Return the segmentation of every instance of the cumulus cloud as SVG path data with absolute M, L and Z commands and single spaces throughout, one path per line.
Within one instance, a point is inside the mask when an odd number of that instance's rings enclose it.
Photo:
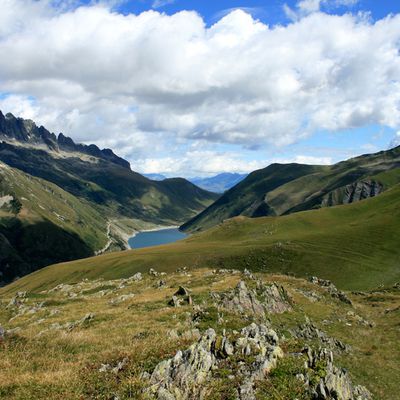
M 210 150 L 196 150 L 187 152 L 178 158 L 168 156 L 159 158 L 148 158 L 136 160 L 133 167 L 140 172 L 145 173 L 162 173 L 169 176 L 175 176 L 179 175 L 184 177 L 203 176 L 208 176 L 217 174 L 223 172 L 249 173 L 255 170 L 263 168 L 272 163 L 294 163 L 309 164 L 328 165 L 333 163 L 332 157 L 318 157 L 306 155 L 299 155 L 291 157 L 278 157 L 266 158 L 259 160 L 245 160 L 240 153 L 228 152 L 221 152 Z
M 103 2 L 86 6 L 55 8 L 51 1 L 6 0 L 0 15 L 0 92 L 5 93 L 0 99 L 0 108 L 34 119 L 56 132 L 62 131 L 77 140 L 111 146 L 131 161 L 152 159 L 150 155 L 160 149 L 192 141 L 203 142 L 206 149 L 212 143 L 230 143 L 249 148 L 267 145 L 279 147 L 294 143 L 318 130 L 338 131 L 373 124 L 385 125 L 396 129 L 400 127 L 400 14 L 375 22 L 349 14 L 338 16 L 317 12 L 311 12 L 287 26 L 268 26 L 242 10 L 234 10 L 209 27 L 197 13 L 184 11 L 169 16 L 153 10 L 136 15 L 119 13 Z M 301 7 L 310 9 L 323 3 L 304 0 Z
M 400 131 L 397 131 L 395 135 L 391 141 L 389 145 L 389 148 L 393 148 L 399 146 L 400 146 Z

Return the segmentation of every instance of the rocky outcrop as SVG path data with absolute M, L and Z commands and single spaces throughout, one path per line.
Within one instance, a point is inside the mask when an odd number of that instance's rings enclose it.
M 371 321 L 369 321 L 357 314 L 353 311 L 348 311 L 347 313 L 347 317 L 351 320 L 349 321 L 353 321 L 359 325 L 368 327 L 372 328 L 375 327 L 375 323 Z
M 291 331 L 292 335 L 296 338 L 303 339 L 307 341 L 311 341 L 315 340 L 326 346 L 331 350 L 344 351 L 349 351 L 350 347 L 339 340 L 331 337 L 317 327 L 317 326 L 307 319 L 306 323 L 299 326 L 295 329 Z
M 275 314 L 279 314 L 292 309 L 292 300 L 290 296 L 283 286 L 275 283 L 267 285 L 260 281 L 258 281 L 257 286 L 257 292 L 265 308 L 267 313 Z
M 174 399 L 179 400 L 194 398 L 200 399 L 204 397 L 205 393 L 204 383 L 211 377 L 212 369 L 216 364 L 217 360 L 213 351 L 217 336 L 213 329 L 208 329 L 198 342 L 194 344 L 188 349 L 184 351 L 178 351 L 174 357 L 157 365 L 151 376 L 150 381 L 151 385 L 149 392 L 156 396 L 157 399 L 170 400 Z
M 263 378 L 275 367 L 278 360 L 283 354 L 279 346 L 277 334 L 271 329 L 264 325 L 253 324 L 243 329 L 237 338 L 231 339 L 227 335 L 220 336 L 212 329 L 208 329 L 202 337 L 185 351 L 178 351 L 174 357 L 158 364 L 154 370 L 149 380 L 150 385 L 147 391 L 153 398 L 167 400 L 177 400 L 204 399 L 209 389 L 208 385 L 213 377 L 213 372 L 218 370 L 219 365 L 223 360 L 225 368 L 231 363 L 236 363 L 240 355 L 240 365 L 231 365 L 235 370 L 237 376 L 241 378 L 242 383 L 238 390 L 238 399 L 247 400 L 254 398 L 254 383 L 258 380 Z
M 307 359 L 306 366 L 307 370 L 306 375 L 299 376 L 309 390 L 313 399 L 318 400 L 372 400 L 372 395 L 364 386 L 354 386 L 346 370 L 336 367 L 333 362 L 333 356 L 332 352 L 324 348 L 319 348 L 317 351 L 310 348 L 306 348 Z
M 352 305 L 352 302 L 344 292 L 338 290 L 334 284 L 331 281 L 318 278 L 314 276 L 310 278 L 310 282 L 311 282 L 323 288 L 333 297 L 347 304 Z
M 152 268 L 150 268 L 149 271 L 149 275 L 155 277 L 157 277 L 159 274 L 157 271 Z
M 228 311 L 235 313 L 246 314 L 262 317 L 267 313 L 281 313 L 292 309 L 290 296 L 283 287 L 274 283 L 270 285 L 267 285 L 257 280 L 257 285 L 255 289 L 248 288 L 245 281 L 240 281 L 236 287 L 231 292 L 220 294 L 212 294 L 218 301 L 219 305 Z
M 114 299 L 111 299 L 109 302 L 109 304 L 113 305 L 117 305 L 122 303 L 133 298 L 136 295 L 132 294 L 128 294 L 124 295 L 121 295 Z
M 373 197 L 379 194 L 383 191 L 383 185 L 377 181 L 369 180 L 363 180 L 356 182 L 352 183 L 343 187 L 338 188 L 330 192 L 323 197 L 321 204 L 321 206 L 326 207 L 344 204 L 347 204 Z
M 222 295 L 221 302 L 222 307 L 231 312 L 236 313 L 258 315 L 264 315 L 264 308 L 258 299 L 255 290 L 249 289 L 244 281 L 240 281 L 234 290 Z
M 186 304 L 188 305 L 192 305 L 193 303 L 192 297 L 190 296 L 189 292 L 185 287 L 181 286 L 179 288 L 174 294 L 171 299 L 168 303 L 168 305 L 175 307 L 179 307 Z
M 78 327 L 84 327 L 91 323 L 94 319 L 95 318 L 95 314 L 91 313 L 88 313 L 82 318 L 81 319 L 74 322 L 68 323 L 64 326 L 68 330 L 66 331 L 71 331 Z
M 128 279 L 128 283 L 141 281 L 143 278 L 142 274 L 139 272 L 138 272 Z
M 17 292 L 13 298 L 10 301 L 6 307 L 8 309 L 18 308 L 22 306 L 25 302 L 27 293 L 25 292 Z
M 254 357 L 254 361 L 249 365 L 244 365 L 239 371 L 243 377 L 242 384 L 239 389 L 239 400 L 255 400 L 254 386 L 255 382 L 264 378 L 272 369 L 276 367 L 278 360 L 283 357 L 283 353 L 279 345 L 279 340 L 276 332 L 264 325 L 257 325 L 253 323 L 241 331 L 241 337 L 236 341 L 234 349 L 236 354 L 238 353 L 250 357 Z
M 129 359 L 125 357 L 125 358 L 120 361 L 115 364 L 117 365 L 107 364 L 102 364 L 99 370 L 99 372 L 106 373 L 110 372 L 116 375 L 124 369 L 127 365 L 129 361 Z

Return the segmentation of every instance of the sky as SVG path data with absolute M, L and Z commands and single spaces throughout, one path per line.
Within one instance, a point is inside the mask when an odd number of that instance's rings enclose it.
M 0 111 L 31 119 L 55 133 L 62 132 L 77 141 L 110 148 L 131 162 L 132 169 L 142 173 L 161 173 L 167 176 L 209 176 L 224 172 L 246 173 L 276 162 L 330 164 L 356 155 L 378 151 L 400 144 L 400 2 L 396 0 L 254 0 L 238 1 L 216 0 L 1 0 L 0 27 Z

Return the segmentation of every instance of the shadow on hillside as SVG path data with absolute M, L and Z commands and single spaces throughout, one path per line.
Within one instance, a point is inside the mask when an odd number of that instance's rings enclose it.
M 83 258 L 93 255 L 93 251 L 77 234 L 69 232 L 54 224 L 49 221 L 41 221 L 34 224 L 23 224 L 18 218 L 11 218 L 5 223 L 0 226 L 0 282 L 8 283 L 18 277 L 23 276 L 43 267 L 51 264 Z

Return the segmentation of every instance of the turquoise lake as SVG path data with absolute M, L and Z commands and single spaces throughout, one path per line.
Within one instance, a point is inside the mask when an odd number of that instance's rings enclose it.
M 164 229 L 146 232 L 140 232 L 135 236 L 130 239 L 128 243 L 132 249 L 136 249 L 154 246 L 164 244 L 175 242 L 182 239 L 186 238 L 188 235 L 180 231 L 176 228 L 167 228 L 169 229 Z

